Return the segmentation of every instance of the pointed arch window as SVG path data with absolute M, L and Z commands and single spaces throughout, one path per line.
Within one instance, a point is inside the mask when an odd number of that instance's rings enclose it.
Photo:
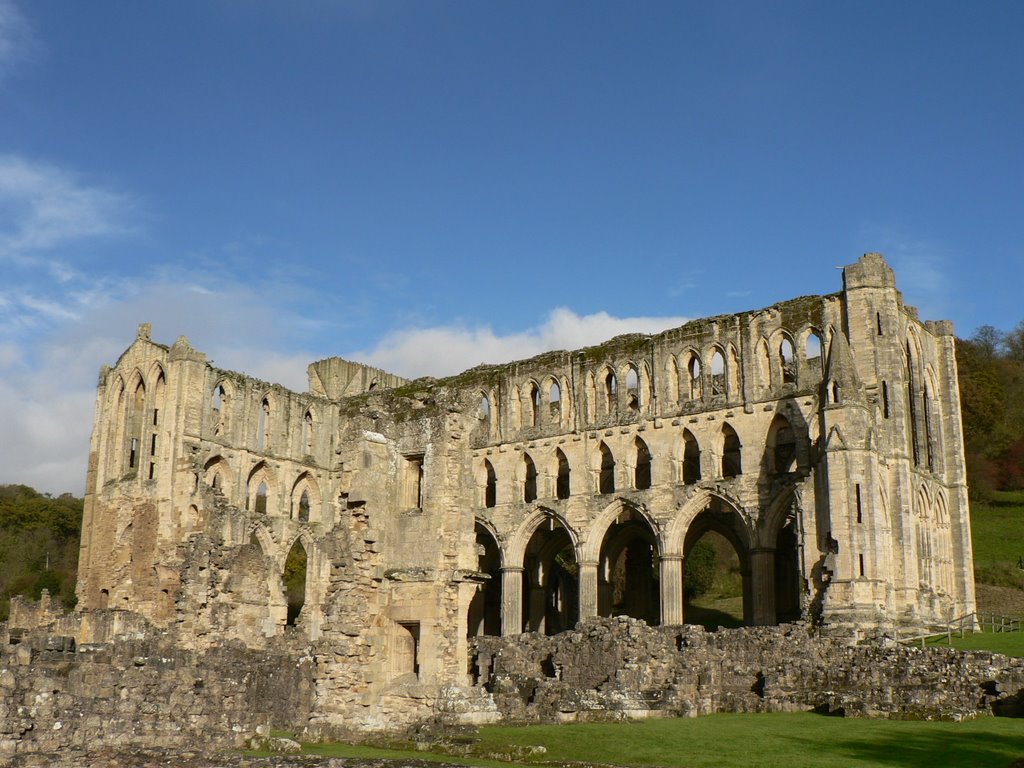
M 711 359 L 711 388 L 713 396 L 724 396 L 727 394 L 726 387 L 726 381 L 725 360 L 721 350 L 716 348 Z
M 609 370 L 605 378 L 605 389 L 606 413 L 610 415 L 617 412 L 617 381 L 614 372 Z
M 262 400 L 258 418 L 257 441 L 257 450 L 263 450 L 269 447 L 269 437 L 271 409 L 270 403 L 268 397 Z
M 556 492 L 556 498 L 561 499 L 568 499 L 571 493 L 570 472 L 570 468 L 568 460 L 564 452 L 560 449 L 556 449 L 557 465 Z
M 626 376 L 627 406 L 631 412 L 635 412 L 639 411 L 641 403 L 641 398 L 639 376 L 636 366 L 631 364 L 627 370 Z
M 795 359 L 793 345 L 788 337 L 784 337 L 781 342 L 779 348 L 779 352 L 781 371 L 781 379 L 783 383 L 796 383 L 796 374 Z
M 253 511 L 257 514 L 265 515 L 267 512 L 267 497 L 268 489 L 266 483 L 261 481 L 258 485 L 255 493 Z
M 486 474 L 484 494 L 484 506 L 488 508 L 492 508 L 496 506 L 497 478 L 496 473 L 492 464 L 489 460 L 485 459 L 484 463 Z
M 311 411 L 307 410 L 303 418 L 303 424 L 302 443 L 305 454 L 309 455 L 312 453 L 314 434 L 313 419 Z
M 599 493 L 604 494 L 609 494 L 615 492 L 615 460 L 613 454 L 606 444 L 602 442 L 600 445 L 600 456 L 601 460 L 599 474 Z
M 691 354 L 687 365 L 687 369 L 689 389 L 689 396 L 691 400 L 697 400 L 702 398 L 702 370 L 700 361 L 696 354 Z
M 539 426 L 540 421 L 541 401 L 541 396 L 540 389 L 536 383 L 531 383 L 529 391 L 530 393 L 531 419 L 531 426 L 535 427 Z
M 738 436 L 734 429 L 726 423 L 723 427 L 722 437 L 723 441 L 722 446 L 722 478 L 730 478 L 738 476 L 742 473 L 741 446 Z
M 548 395 L 549 407 L 549 413 L 551 422 L 557 425 L 561 425 L 562 410 L 561 393 L 561 389 L 557 381 L 552 381 L 550 386 Z
M 650 489 L 652 482 L 652 475 L 651 466 L 652 460 L 649 448 L 645 442 L 640 438 L 636 438 L 635 444 L 636 454 L 636 460 L 634 476 L 634 487 L 639 490 Z
M 524 502 L 531 503 L 537 499 L 537 471 L 535 463 L 529 455 L 525 453 L 523 455 L 525 468 L 524 487 L 523 496 Z
M 683 480 L 684 484 L 692 484 L 698 482 L 701 478 L 700 455 L 700 448 L 698 442 L 692 433 L 688 430 L 684 430 L 683 438 L 684 442 L 683 459 Z
M 776 474 L 790 473 L 796 469 L 796 444 L 795 433 L 789 420 L 784 416 L 780 414 L 775 417 L 770 428 L 767 442 L 771 453 L 771 467 Z

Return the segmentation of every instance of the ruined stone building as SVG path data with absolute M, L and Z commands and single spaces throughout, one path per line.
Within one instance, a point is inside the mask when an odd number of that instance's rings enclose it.
M 950 322 L 921 321 L 896 288 L 893 272 L 876 253 L 844 268 L 842 290 L 739 314 L 698 320 L 655 335 L 625 335 L 583 350 L 548 352 L 528 360 L 478 367 L 449 378 L 411 381 L 335 357 L 309 365 L 309 392 L 300 393 L 213 366 L 182 337 L 169 347 L 151 340 L 148 325 L 114 365 L 101 369 L 90 452 L 78 591 L 81 614 L 134 611 L 190 648 L 203 649 L 234 638 L 253 648 L 292 642 L 317 647 L 318 710 L 324 718 L 366 719 L 390 696 L 427 696 L 443 687 L 468 685 L 469 641 L 476 635 L 561 632 L 587 616 L 629 615 L 653 624 L 684 624 L 684 559 L 702 535 L 717 532 L 734 547 L 742 571 L 744 620 L 754 626 L 802 620 L 830 629 L 935 625 L 974 610 L 971 544 L 954 341 Z

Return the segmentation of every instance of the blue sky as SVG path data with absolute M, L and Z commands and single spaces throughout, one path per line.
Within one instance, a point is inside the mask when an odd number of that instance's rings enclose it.
M 0 482 L 26 482 L 49 492 L 82 491 L 96 373 L 132 341 L 138 322 L 152 321 L 154 338 L 169 344 L 181 333 L 219 364 L 303 389 L 307 362 L 337 353 L 407 375 L 442 374 L 560 347 L 581 346 L 631 329 L 653 332 L 690 318 L 761 307 L 790 297 L 838 290 L 838 267 L 871 250 L 886 254 L 905 296 L 927 318 L 951 318 L 962 336 L 987 323 L 1006 330 L 1024 318 L 1024 4 L 1017 2 L 669 2 L 423 2 L 219 0 L 149 3 L 0 0 Z

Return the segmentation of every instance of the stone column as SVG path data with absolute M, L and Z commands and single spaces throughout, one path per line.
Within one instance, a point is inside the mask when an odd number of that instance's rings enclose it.
M 581 620 L 598 615 L 598 563 L 593 561 L 584 561 L 579 563 L 579 616 Z
M 506 567 L 501 569 L 502 579 L 502 601 L 501 628 L 502 636 L 516 635 L 522 633 L 522 589 L 523 567 Z
M 775 600 L 775 549 L 763 547 L 750 549 L 750 561 L 752 588 L 752 623 L 756 626 L 774 625 L 776 621 Z
M 683 566 L 684 558 L 679 555 L 663 555 L 660 560 L 661 625 L 681 625 L 684 619 L 683 602 Z

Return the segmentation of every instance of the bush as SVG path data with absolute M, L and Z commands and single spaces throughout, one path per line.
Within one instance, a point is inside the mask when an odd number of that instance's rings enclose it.
M 714 546 L 709 542 L 701 540 L 694 545 L 685 559 L 685 595 L 688 600 L 706 594 L 714 583 L 717 570 L 717 556 Z

